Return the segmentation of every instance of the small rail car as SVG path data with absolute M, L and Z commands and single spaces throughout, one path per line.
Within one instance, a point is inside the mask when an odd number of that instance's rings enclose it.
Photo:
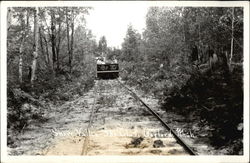
M 99 79 L 114 79 L 119 77 L 119 63 L 118 65 L 117 61 L 107 62 L 105 62 L 101 59 L 97 59 L 96 70 L 96 78 Z

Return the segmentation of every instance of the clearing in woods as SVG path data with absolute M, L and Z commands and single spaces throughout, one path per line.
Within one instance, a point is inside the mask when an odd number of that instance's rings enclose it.
M 114 80 L 97 80 L 93 88 L 88 92 L 74 101 L 68 102 L 56 108 L 52 108 L 51 112 L 47 116 L 51 119 L 43 124 L 33 124 L 27 127 L 20 137 L 18 147 L 12 148 L 9 152 L 15 155 L 23 154 L 26 155 L 189 155 L 182 146 L 178 144 L 170 132 L 166 130 L 158 120 L 138 101 L 133 98 L 125 88 L 120 85 L 118 81 Z M 195 142 L 195 138 L 189 138 L 184 140 L 192 147 L 199 146 L 199 148 L 195 148 L 199 154 L 211 154 L 212 149 L 203 144 Z M 158 104 L 157 99 L 151 96 L 147 96 L 137 90 L 137 94 L 152 108 L 159 113 L 163 113 Z M 161 114 L 166 122 L 173 119 L 178 115 L 168 114 Z
M 57 108 L 52 108 L 52 110 L 48 115 L 50 119 L 42 125 L 34 124 L 27 127 L 19 139 L 20 143 L 17 148 L 11 149 L 10 153 L 14 154 L 35 155 L 155 155 L 188 155 L 185 151 L 176 141 L 173 137 L 161 124 L 158 120 L 154 117 L 137 101 L 115 80 L 99 80 L 91 90 L 76 100 L 66 103 Z M 155 98 L 147 96 L 144 100 L 150 105 L 157 109 L 159 107 Z
M 142 105 L 133 98 L 130 95 L 125 89 L 121 87 L 117 81 L 113 80 L 107 81 L 97 81 L 94 88 L 88 94 L 89 99 L 87 99 L 93 103 L 88 106 L 88 112 L 92 112 L 92 118 L 89 114 L 89 119 L 84 123 L 88 123 L 87 128 L 80 130 L 84 136 L 81 136 L 74 133 L 80 128 L 72 128 L 70 136 L 66 136 L 60 139 L 55 139 L 54 145 L 49 147 L 41 153 L 45 155 L 150 155 L 154 154 L 161 155 L 180 155 L 187 154 L 184 150 L 168 132 L 164 128 Z M 80 115 L 84 115 L 83 111 Z M 159 136 L 155 136 L 158 132 Z M 86 131 L 88 127 L 88 133 Z M 163 136 L 160 138 L 160 134 Z

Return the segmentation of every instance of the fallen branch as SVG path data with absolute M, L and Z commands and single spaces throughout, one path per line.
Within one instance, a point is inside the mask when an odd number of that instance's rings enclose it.
M 232 62 L 231 65 L 236 66 L 243 66 L 243 63 L 239 62 L 241 63 L 238 63 Z
M 208 63 L 204 63 L 206 64 L 202 64 L 198 66 L 199 68 L 200 73 L 204 74 L 205 73 L 209 71 L 210 69 L 210 67 Z
M 213 111 L 213 109 L 211 109 L 203 105 L 200 106 L 202 107 L 208 111 Z
M 12 89 L 12 91 L 15 97 L 19 98 L 23 98 L 35 105 L 45 108 L 45 106 L 49 108 L 50 110 L 50 106 L 45 104 L 45 103 L 39 100 L 34 98 L 29 94 L 19 89 Z

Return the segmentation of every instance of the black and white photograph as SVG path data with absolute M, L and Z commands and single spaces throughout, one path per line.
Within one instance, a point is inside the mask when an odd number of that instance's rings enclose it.
M 67 156 L 77 157 L 79 161 L 87 156 L 91 158 L 106 156 L 111 160 L 113 156 L 123 156 L 124 160 L 117 159 L 118 162 L 133 160 L 133 156 L 138 156 L 138 162 L 146 162 L 147 157 L 157 162 L 157 158 L 174 156 L 171 161 L 180 162 L 194 160 L 205 155 L 207 160 L 223 162 L 221 158 L 213 160 L 215 156 L 227 158 L 227 162 L 249 162 L 249 156 L 249 2 L 201 2 L 179 3 L 160 1 L 133 2 L 129 1 L 87 2 L 72 1 L 50 3 L 46 2 L 27 2 L 21 1 L 1 3 L 1 72 L 1 155 L 6 158 L 24 158 L 31 155 L 35 162 L 36 157 Z M 227 156 L 235 156 L 236 161 L 231 158 Z

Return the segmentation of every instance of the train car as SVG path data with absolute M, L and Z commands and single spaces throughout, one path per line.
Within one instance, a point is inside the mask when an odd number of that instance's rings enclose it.
M 96 60 L 97 62 L 96 67 L 97 65 L 96 70 L 96 75 L 97 79 L 114 79 L 119 77 L 119 65 L 116 60 L 110 61 L 106 61 L 105 58 L 97 58 Z

